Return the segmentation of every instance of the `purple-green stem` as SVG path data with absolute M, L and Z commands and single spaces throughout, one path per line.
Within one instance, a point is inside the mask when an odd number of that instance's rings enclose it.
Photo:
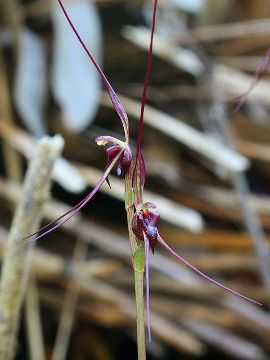
M 139 207 L 143 202 L 143 192 L 146 174 L 145 166 L 141 148 L 142 142 L 144 113 L 147 96 L 147 92 L 152 60 L 152 54 L 157 6 L 158 1 L 154 0 L 154 4 L 151 31 L 151 36 L 148 55 L 142 100 L 137 142 L 136 157 L 134 166 L 130 166 L 129 170 L 125 178 L 125 205 L 126 209 L 130 244 L 131 248 L 132 260 L 134 274 L 135 288 L 136 313 L 137 331 L 137 338 L 138 360 L 142 360 L 146 359 L 145 339 L 145 316 L 144 293 L 144 272 L 146 267 L 147 284 L 147 319 L 149 342 L 151 338 L 150 338 L 149 291 L 148 254 L 149 250 L 149 243 L 138 241 L 132 229 L 132 222 L 134 214 L 134 205 Z M 147 257 L 147 267 L 145 264 L 145 257 Z
M 125 206 L 127 215 L 127 219 L 129 236 L 131 251 L 133 269 L 134 273 L 135 289 L 136 313 L 137 331 L 137 340 L 138 360 L 146 360 L 145 339 L 145 327 L 144 284 L 144 269 L 145 265 L 144 256 L 144 244 L 140 242 L 139 244 L 132 230 L 132 221 L 134 213 L 134 195 L 132 186 L 132 182 L 133 166 L 130 166 L 130 168 L 126 175 L 125 180 Z

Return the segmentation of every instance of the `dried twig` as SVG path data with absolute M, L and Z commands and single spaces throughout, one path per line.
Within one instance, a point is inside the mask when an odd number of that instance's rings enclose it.
M 259 19 L 232 23 L 211 25 L 209 26 L 201 26 L 193 29 L 186 33 L 184 33 L 171 39 L 171 42 L 176 42 L 179 44 L 184 44 L 193 43 L 197 41 L 199 42 L 218 41 L 238 38 L 249 37 L 256 37 L 256 39 L 258 35 L 269 35 L 270 31 L 270 26 L 268 18 Z
M 21 304 L 23 299 L 29 274 L 32 250 L 32 248 L 26 246 L 25 242 L 20 241 L 25 237 L 30 234 L 38 228 L 41 218 L 41 213 L 42 207 L 48 195 L 50 180 L 50 176 L 53 164 L 63 147 L 63 141 L 61 137 L 57 136 L 51 139 L 47 137 L 40 141 L 35 156 L 27 174 L 23 191 L 23 196 L 17 209 L 11 229 L 5 254 L 3 263 L 0 287 L 0 359 L 7 360 L 13 358 L 14 354 L 14 348 Z
M 225 330 L 224 330 L 217 326 L 211 325 L 206 322 L 195 320 L 189 320 L 182 321 L 188 329 L 193 331 L 197 336 L 213 346 L 217 346 L 224 351 L 238 359 L 247 360 L 262 360 L 267 358 L 264 353 L 260 348 L 260 347 L 253 342 L 244 339 L 237 335 L 232 334 Z
M 241 171 L 237 173 L 232 172 L 232 181 L 238 200 L 241 211 L 244 226 L 249 234 L 257 256 L 257 263 L 262 282 L 267 290 L 270 290 L 270 248 L 263 228 L 260 221 L 249 200 L 250 192 L 248 182 L 244 172 Z M 235 150 L 235 147 L 233 137 L 228 123 L 225 104 L 224 103 L 219 96 L 219 90 L 216 83 L 215 77 L 211 75 L 210 88 L 213 99 L 213 107 L 212 112 L 214 117 L 213 119 L 216 123 L 225 144 Z
M 2 48 L 0 46 L 0 70 L 1 68 L 0 77 L 0 117 L 2 123 L 11 124 L 13 123 L 13 119 L 12 115 L 10 95 L 9 96 L 8 80 L 6 75 L 7 71 L 4 60 Z M 7 176 L 11 179 L 15 181 L 20 181 L 22 176 L 21 169 L 21 163 L 20 158 L 16 151 L 6 144 L 4 144 L 3 148 L 5 167 L 7 172 Z
M 77 304 L 79 296 L 79 292 L 78 287 L 73 284 L 67 286 L 67 288 L 60 317 L 59 325 L 55 343 L 52 356 L 52 360 L 64 360 L 66 357 L 68 346 L 69 341 L 75 317 Z M 73 258 L 71 266 L 75 266 L 77 262 L 85 259 L 87 254 L 87 245 L 84 241 L 83 243 L 78 237 L 74 251 Z
M 30 358 L 32 360 L 46 360 L 44 347 L 43 334 L 40 314 L 39 297 L 36 281 L 35 277 L 34 272 L 32 272 L 27 290 L 25 302 L 25 311 L 26 325 L 28 338 Z

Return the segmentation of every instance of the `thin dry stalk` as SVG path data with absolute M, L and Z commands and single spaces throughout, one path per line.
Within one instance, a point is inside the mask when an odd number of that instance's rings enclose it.
M 23 7 L 22 11 L 23 15 L 27 18 L 30 18 L 43 15 L 48 14 L 53 6 L 53 4 L 51 0 L 37 0 L 34 2 L 28 3 Z M 99 6 L 99 4 L 104 5 L 111 5 L 127 1 L 125 0 L 95 0 L 95 1 Z M 66 0 L 65 3 L 66 4 L 78 1 L 79 0 Z M 143 0 L 133 0 L 135 4 L 138 4 L 139 2 L 143 3 L 145 1 Z
M 66 357 L 69 341 L 71 334 L 75 316 L 77 304 L 79 296 L 79 291 L 78 287 L 71 283 L 67 287 L 66 293 L 64 299 L 57 334 L 52 356 L 52 360 L 64 360 Z M 78 237 L 75 247 L 71 267 L 75 266 L 77 262 L 85 260 L 87 253 L 87 249 L 88 247 L 86 243 L 82 241 Z
M 52 168 L 63 147 L 63 141 L 61 137 L 57 136 L 53 138 L 44 138 L 39 143 L 33 160 L 27 173 L 23 189 L 21 200 L 17 208 L 8 239 L 7 247 L 4 256 L 0 286 L 0 360 L 8 360 L 13 358 L 20 311 L 25 292 L 31 264 L 31 256 L 33 251 L 33 247 L 28 247 L 22 239 L 38 229 L 41 220 L 42 212 L 42 208 L 48 196 Z
M 8 87 L 7 71 L 4 60 L 3 56 L 3 52 L 0 47 L 0 70 L 1 68 L 0 75 L 0 115 L 2 123 L 12 124 L 13 122 L 12 115 L 11 104 Z M 7 176 L 11 179 L 15 181 L 20 181 L 22 177 L 20 157 L 13 148 L 8 145 L 4 143 L 3 146 L 3 153 L 5 165 L 5 168 L 7 172 Z
M 237 335 L 231 333 L 217 326 L 201 321 L 188 319 L 180 322 L 185 324 L 185 326 L 200 338 L 211 345 L 217 347 L 221 349 L 225 352 L 238 359 L 247 360 L 262 360 L 267 358 L 264 353 L 258 345 L 253 342 L 248 341 Z
M 17 55 L 19 43 L 19 35 L 21 23 L 21 19 L 18 5 L 16 1 L 14 0 L 10 0 L 8 1 L 3 1 L 0 3 L 0 7 L 1 19 L 4 23 L 4 26 L 8 28 L 9 31 L 11 31 L 13 36 L 15 40 L 15 47 L 13 48 L 15 56 Z
M 257 264 L 259 273 L 266 290 L 270 291 L 270 248 L 263 228 L 260 221 L 249 200 L 250 196 L 250 192 L 248 182 L 244 172 L 242 171 L 231 173 L 234 190 L 237 195 L 243 221 L 243 224 L 249 234 L 257 256 Z M 214 76 L 212 76 L 212 81 L 210 85 L 210 90 L 212 93 L 214 103 L 213 104 L 213 111 L 215 118 L 216 124 L 224 141 L 231 149 L 235 149 L 234 141 L 226 115 L 226 106 L 219 96 L 219 93 Z
M 176 325 L 162 316 L 153 312 L 151 315 L 151 321 L 153 334 L 154 334 L 167 343 L 185 352 L 192 354 L 201 354 L 204 348 L 202 344 L 189 332 Z M 118 309 L 122 312 L 129 318 L 134 320 L 136 317 L 135 305 L 133 299 L 125 294 L 125 293 L 108 284 L 93 277 L 89 280 L 74 278 L 77 284 L 80 288 L 82 294 L 90 295 L 99 300 L 109 301 L 112 304 L 116 305 Z
M 222 90 L 222 97 L 224 92 L 227 96 L 235 97 L 240 96 L 246 92 L 252 82 L 252 76 L 247 75 L 244 73 L 228 66 L 216 64 L 214 67 L 213 72 L 215 80 Z M 183 70 L 191 72 L 190 66 L 195 60 L 195 63 L 199 62 L 203 68 L 203 66 L 198 57 L 193 53 L 189 51 L 189 61 L 183 61 L 187 56 L 185 54 L 183 49 L 178 46 L 171 44 L 165 39 L 160 37 L 158 43 L 156 40 L 155 55 L 173 65 Z M 124 34 L 124 36 L 137 45 L 146 51 L 146 39 L 149 38 L 149 30 L 146 29 L 134 28 L 129 27 Z M 269 82 L 265 80 L 261 80 L 249 95 L 249 100 L 258 101 L 263 104 L 269 105 Z M 195 76 L 203 75 L 202 71 L 193 72 Z M 191 139 L 184 131 L 183 136 L 187 137 L 187 142 Z M 219 163 L 225 166 L 224 162 L 220 157 Z M 159 124 L 155 117 L 150 122 L 155 122 Z M 168 120 L 164 123 L 169 127 L 170 123 Z M 179 122 L 179 131 L 182 130 Z M 197 145 L 202 145 L 200 140 Z M 235 168 L 232 171 L 239 170 Z M 176 137 L 172 133 L 172 137 Z M 122 103 L 126 106 L 125 102 Z
M 180 44 L 185 44 L 197 42 L 205 42 L 218 41 L 238 38 L 249 37 L 258 37 L 258 35 L 269 35 L 270 31 L 270 26 L 268 17 L 267 18 L 253 20 L 223 24 L 219 24 L 206 26 L 202 26 L 195 28 L 188 32 L 174 38 L 170 41 Z
M 35 278 L 34 273 L 32 272 L 27 290 L 25 302 L 25 318 L 28 340 L 29 346 L 30 360 L 46 360 L 44 345 L 42 327 L 40 313 L 39 295 L 38 293 L 37 286 Z

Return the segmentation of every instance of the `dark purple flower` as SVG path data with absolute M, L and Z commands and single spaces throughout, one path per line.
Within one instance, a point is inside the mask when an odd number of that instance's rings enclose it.
M 194 272 L 201 277 L 226 291 L 227 291 L 237 296 L 253 303 L 262 305 L 256 301 L 245 296 L 221 284 L 215 280 L 211 278 L 202 272 L 181 256 L 176 253 L 163 239 L 160 235 L 157 227 L 160 216 L 156 209 L 156 204 L 149 202 L 145 202 L 134 214 L 132 224 L 132 229 L 137 239 L 145 243 L 145 267 L 146 289 L 146 314 L 148 331 L 149 342 L 151 338 L 150 327 L 150 320 L 149 279 L 149 246 L 151 247 L 153 254 L 157 243 L 158 242 L 176 258 Z
M 124 178 L 128 171 L 131 164 L 132 158 L 132 153 L 130 148 L 127 144 L 124 150 L 119 159 L 119 164 L 117 168 L 117 175 L 120 177 Z
M 112 146 L 106 149 L 107 158 L 107 162 L 106 167 L 108 167 L 113 160 L 119 153 L 121 151 L 121 147 L 119 145 L 116 145 Z
M 109 167 L 112 162 L 119 153 L 121 151 L 121 147 L 119 145 L 115 145 L 106 149 L 107 159 L 107 163 L 105 167 L 105 170 Z M 106 181 L 110 188 L 111 188 L 110 182 L 109 180 L 109 176 L 108 178 L 107 176 Z M 120 157 L 119 158 L 120 160 Z
M 121 152 L 117 169 L 117 175 L 120 177 L 124 178 L 131 164 L 132 158 L 132 152 L 127 142 L 124 142 L 116 138 L 109 136 L 101 136 L 96 139 L 97 144 L 103 146 L 101 145 L 105 145 L 110 142 L 114 144 L 113 146 L 109 147 L 106 149 L 107 159 L 107 163 L 105 167 L 105 171 L 111 163 L 115 158 Z M 110 186 L 108 179 L 107 181 Z
M 157 226 L 160 216 L 160 215 L 156 210 L 156 205 L 150 202 L 146 202 L 146 203 L 142 205 L 140 209 L 134 215 L 132 224 L 132 228 L 134 233 L 140 241 L 144 241 L 145 239 L 144 234 L 149 241 L 153 253 L 154 255 L 155 248 L 157 243 L 157 239 L 158 231 Z
M 135 212 L 133 216 L 132 223 L 132 230 L 135 235 L 140 241 L 144 241 L 143 228 L 140 220 L 139 219 L 139 213 L 137 212 Z

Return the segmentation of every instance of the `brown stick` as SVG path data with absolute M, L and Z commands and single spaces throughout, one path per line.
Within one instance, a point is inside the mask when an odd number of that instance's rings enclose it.
M 0 66 L 1 70 L 0 75 L 0 111 L 1 123 L 12 124 L 13 122 L 10 97 L 8 85 L 8 80 L 6 75 L 7 71 L 6 65 L 4 60 L 3 53 L 2 49 L 0 49 Z M 20 181 L 22 177 L 21 170 L 21 163 L 19 154 L 8 144 L 4 143 L 3 146 L 3 155 L 4 159 L 5 169 L 9 178 L 15 181 Z
M 70 338 L 75 318 L 77 305 L 79 298 L 79 290 L 77 286 L 74 286 L 74 282 L 73 284 L 68 284 L 62 306 L 62 310 L 60 315 L 60 319 L 52 356 L 52 360 L 65 360 L 67 353 Z M 73 267 L 77 265 L 75 264 L 80 261 L 85 260 L 87 255 L 87 244 L 78 237 L 73 254 L 72 265 Z

